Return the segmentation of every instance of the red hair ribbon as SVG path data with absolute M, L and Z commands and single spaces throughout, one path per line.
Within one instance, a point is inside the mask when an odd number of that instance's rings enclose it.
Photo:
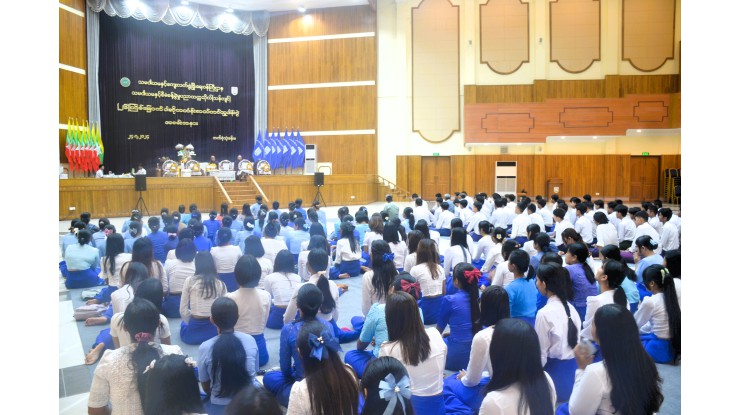
M 154 336 L 150 333 L 140 332 L 135 335 L 135 340 L 138 342 L 150 342 L 154 340 Z
M 477 269 L 473 269 L 475 270 L 467 271 L 463 271 L 463 274 L 468 283 L 472 285 L 476 283 L 478 279 L 482 276 L 481 272 Z
M 411 283 L 405 280 L 401 280 L 401 287 L 404 292 L 411 294 L 409 290 L 414 289 L 415 291 L 413 295 L 418 299 L 418 295 L 420 290 L 420 286 L 419 282 Z

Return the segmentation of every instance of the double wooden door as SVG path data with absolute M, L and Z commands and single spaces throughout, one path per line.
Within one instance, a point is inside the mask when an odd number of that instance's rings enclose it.
M 643 201 L 653 201 L 659 197 L 660 165 L 660 158 L 651 156 L 634 156 L 630 158 L 630 203 L 639 203 Z
M 451 162 L 450 157 L 422 157 L 421 170 L 421 174 L 422 192 L 421 197 L 426 200 L 434 200 L 435 194 L 440 193 L 444 194 L 450 192 L 450 176 Z

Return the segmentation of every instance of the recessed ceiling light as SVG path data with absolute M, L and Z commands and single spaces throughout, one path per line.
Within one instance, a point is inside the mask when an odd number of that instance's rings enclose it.
M 300 6 L 299 5 L 298 10 L 300 13 L 304 13 L 306 12 L 306 8 L 304 6 Z

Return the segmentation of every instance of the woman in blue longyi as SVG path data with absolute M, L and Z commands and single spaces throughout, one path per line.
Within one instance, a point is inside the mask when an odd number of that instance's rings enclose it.
M 481 328 L 479 321 L 480 313 L 478 302 L 479 295 L 478 282 L 481 272 L 468 263 L 459 263 L 453 271 L 453 282 L 459 290 L 454 294 L 443 296 L 437 327 L 442 334 L 449 322 L 450 328 L 450 334 L 444 340 L 448 347 L 447 357 L 445 366 L 445 370 L 459 370 L 467 367 L 473 337 Z

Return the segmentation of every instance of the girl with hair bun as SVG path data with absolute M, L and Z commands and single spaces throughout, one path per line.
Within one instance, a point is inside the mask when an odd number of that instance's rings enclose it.
M 481 220 L 478 224 L 478 229 L 480 233 L 480 237 L 476 246 L 475 253 L 472 258 L 471 264 L 480 270 L 484 264 L 494 246 L 494 241 L 490 236 L 493 229 L 492 225 L 486 220 Z M 471 235 L 475 238 L 475 234 Z
M 635 239 L 634 244 L 636 248 L 633 259 L 636 265 L 635 268 L 635 272 L 637 279 L 637 286 L 640 296 L 640 301 L 643 301 L 644 297 L 651 295 L 651 291 L 648 289 L 643 281 L 643 273 L 646 268 L 652 265 L 662 265 L 663 261 L 663 257 L 655 252 L 659 247 L 659 242 L 648 235 L 644 235 Z
M 547 298 L 547 304 L 536 314 L 535 328 L 540 342 L 541 363 L 547 373 L 552 377 L 557 393 L 557 401 L 565 401 L 569 399 L 573 387 L 575 371 L 577 366 L 573 349 L 576 345 L 578 340 L 578 331 L 581 326 L 581 320 L 575 307 L 567 302 L 572 285 L 568 271 L 558 264 L 544 263 L 538 268 L 536 286 L 540 293 Z
M 502 243 L 501 253 L 503 262 L 501 262 L 496 266 L 494 275 L 490 285 L 497 285 L 505 288 L 508 285 L 515 279 L 514 274 L 509 269 L 509 260 L 511 253 L 520 248 L 520 246 L 514 239 L 509 239 Z
M 480 322 L 479 294 L 478 281 L 481 275 L 480 271 L 468 263 L 459 263 L 453 271 L 453 283 L 458 290 L 455 294 L 443 296 L 437 326 L 438 332 L 443 333 L 447 325 L 450 324 L 450 333 L 444 340 L 448 347 L 448 351 L 445 368 L 447 370 L 459 370 L 467 367 L 469 355 L 473 337 L 481 329 Z
M 91 233 L 85 229 L 77 230 L 77 244 L 72 244 L 67 247 L 64 253 L 64 262 L 66 262 L 66 268 L 63 273 L 66 278 L 65 283 L 66 288 L 70 289 L 91 287 L 105 284 L 105 281 L 98 277 L 100 270 L 97 268 L 100 263 L 99 250 L 90 245 L 91 237 Z
M 199 391 L 198 382 L 193 370 L 195 363 L 192 358 L 175 354 L 170 354 L 162 357 L 149 367 L 147 372 L 146 387 L 148 391 L 147 398 L 143 403 L 144 415 L 178 415 L 187 414 L 198 415 L 206 413 Z
M 530 264 L 530 259 L 528 254 L 522 249 L 517 249 L 510 254 L 508 264 L 509 271 L 513 273 L 514 277 L 513 281 L 505 287 L 510 300 L 510 313 L 512 318 L 518 318 L 523 320 L 532 326 L 534 326 L 537 309 L 537 289 L 533 282 L 535 275 L 534 269 Z
M 641 340 L 647 352 L 656 363 L 675 363 L 681 353 L 681 311 L 677 296 L 673 277 L 667 269 L 660 265 L 652 265 L 646 268 L 643 274 L 645 285 L 651 291 L 652 296 L 644 298 L 638 310 L 635 314 L 635 319 L 641 332 Z

